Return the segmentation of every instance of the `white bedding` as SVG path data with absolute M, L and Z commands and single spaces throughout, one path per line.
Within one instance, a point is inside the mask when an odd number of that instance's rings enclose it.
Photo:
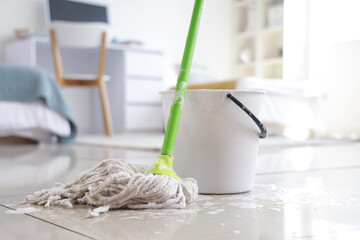
M 316 129 L 321 120 L 317 113 L 317 109 L 318 105 L 317 102 L 323 95 L 322 90 L 314 83 L 306 81 L 286 81 L 278 79 L 265 79 L 254 77 L 247 77 L 239 81 L 236 87 L 237 89 L 262 90 L 267 92 L 264 97 L 262 112 L 262 117 L 261 118 L 264 123 L 272 123 L 284 126 L 294 126 L 309 129 Z
M 50 140 L 52 136 L 57 135 L 65 137 L 70 135 L 71 131 L 69 121 L 61 115 L 47 107 L 41 99 L 36 101 L 28 102 L 16 102 L 0 101 L 0 137 L 14 136 L 23 137 L 36 140 L 37 141 L 46 141 Z

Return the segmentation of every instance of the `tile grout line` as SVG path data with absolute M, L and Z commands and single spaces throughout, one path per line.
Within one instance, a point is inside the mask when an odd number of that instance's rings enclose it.
M 340 147 L 347 146 L 355 144 L 358 144 L 358 142 L 342 142 L 326 143 L 322 143 L 318 142 L 320 143 L 307 143 L 293 144 L 295 145 L 283 143 L 270 145 L 259 145 L 259 150 L 260 152 L 266 150 L 268 149 L 266 148 L 276 148 L 285 149 L 294 148 L 313 147 L 330 147 L 335 145 Z
M 336 233 L 347 232 L 356 231 L 360 230 L 360 228 L 351 228 L 353 229 L 343 230 L 338 231 L 334 230 L 336 231 L 331 231 L 324 234 L 331 234 Z M 314 235 L 301 236 L 303 237 L 295 238 L 300 240 L 302 239 L 306 239 L 316 237 L 322 234 L 312 234 Z M 323 233 L 322 235 L 324 235 Z
M 342 170 L 351 169 L 360 168 L 360 166 L 358 165 L 353 165 L 353 166 L 335 167 L 326 168 L 310 169 L 302 171 L 297 171 L 293 170 L 285 171 L 260 173 L 256 173 L 255 175 L 257 176 L 274 175 L 280 174 L 297 173 L 301 174 L 304 173 L 313 172 L 320 171 L 318 172 L 325 171 L 338 170 Z
M 25 215 L 38 220 L 52 225 L 63 229 L 74 233 L 85 237 L 93 240 L 97 240 L 97 239 L 82 233 L 76 231 L 60 225 L 53 223 L 39 217 L 25 213 L 23 214 Z M 16 209 L 9 207 L 0 203 L 0 207 L 1 206 L 8 209 L 12 210 L 16 210 Z
M 76 146 L 87 147 L 92 148 L 90 147 L 106 148 L 110 148 L 116 150 L 127 150 L 136 151 L 153 152 L 157 152 L 162 150 L 156 147 L 152 147 L 146 148 L 147 147 L 140 148 L 142 147 L 125 146 L 107 145 L 96 144 L 80 143 L 75 143 Z

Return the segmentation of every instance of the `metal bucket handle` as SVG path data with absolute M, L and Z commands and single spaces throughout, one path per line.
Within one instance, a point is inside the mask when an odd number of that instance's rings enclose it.
M 244 111 L 248 116 L 252 118 L 252 119 L 256 124 L 259 128 L 261 132 L 259 136 L 261 138 L 266 138 L 267 134 L 267 130 L 265 127 L 257 117 L 246 107 L 237 99 L 231 94 L 229 93 L 228 92 L 227 97 L 230 99 Z

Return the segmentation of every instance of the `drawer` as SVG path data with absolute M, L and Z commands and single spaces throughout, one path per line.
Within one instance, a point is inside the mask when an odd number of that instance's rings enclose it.
M 161 106 L 151 106 L 131 105 L 125 105 L 125 130 L 152 130 L 161 131 L 164 129 L 163 125 L 162 114 L 162 110 Z
M 163 55 L 158 53 L 130 52 L 124 52 L 125 64 L 125 76 L 138 76 L 143 77 L 156 78 L 161 79 L 163 75 Z
M 161 97 L 159 93 L 160 91 L 164 90 L 163 83 L 162 81 L 145 79 L 147 80 L 139 79 L 126 79 L 125 82 L 125 99 L 126 103 L 144 103 L 157 104 L 161 104 Z

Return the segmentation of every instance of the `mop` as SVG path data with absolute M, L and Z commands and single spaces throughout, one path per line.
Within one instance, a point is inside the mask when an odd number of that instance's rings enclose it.
M 109 159 L 104 160 L 88 170 L 83 172 L 71 182 L 66 184 L 55 184 L 53 188 L 39 191 L 27 196 L 24 203 L 36 205 L 45 205 L 45 207 L 56 206 L 61 206 L 72 208 L 74 204 L 85 204 L 98 207 L 89 211 L 90 216 L 97 216 L 101 213 L 113 209 L 125 208 L 130 209 L 180 209 L 186 207 L 186 204 L 196 201 L 198 194 L 198 187 L 196 182 L 193 178 L 180 179 L 172 168 L 173 161 L 172 154 L 174 146 L 188 80 L 196 42 L 204 0 L 196 0 L 191 21 L 190 26 L 175 92 L 174 101 L 172 105 L 169 119 L 166 130 L 161 154 L 154 164 L 153 168 L 147 171 L 123 160 Z

